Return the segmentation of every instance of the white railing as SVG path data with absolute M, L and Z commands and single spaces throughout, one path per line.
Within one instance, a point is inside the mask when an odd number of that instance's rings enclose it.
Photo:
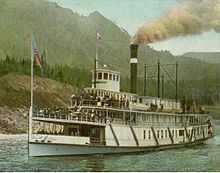
M 97 119 L 93 117 L 94 118 L 88 117 L 90 116 L 80 115 L 80 113 L 71 113 L 66 115 L 64 114 L 58 114 L 60 113 L 54 114 L 55 113 L 50 114 L 46 114 L 39 112 L 33 114 L 33 118 L 37 118 L 50 119 L 60 120 L 73 121 L 77 121 L 82 123 L 85 122 L 96 123 L 101 124 L 105 124 L 106 122 L 105 120 Z

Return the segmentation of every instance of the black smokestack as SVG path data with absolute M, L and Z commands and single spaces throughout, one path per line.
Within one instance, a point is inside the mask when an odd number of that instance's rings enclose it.
M 137 92 L 137 69 L 138 61 L 137 57 L 138 53 L 138 46 L 137 44 L 133 44 L 133 42 L 130 46 L 130 92 L 136 94 Z

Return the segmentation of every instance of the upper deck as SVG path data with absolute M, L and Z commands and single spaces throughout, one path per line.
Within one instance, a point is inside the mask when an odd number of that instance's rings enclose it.
M 114 124 L 129 125 L 142 126 L 144 125 L 157 127 L 183 127 L 192 125 L 196 125 L 205 124 L 208 118 L 208 114 L 179 114 L 173 113 L 153 112 L 139 111 L 127 109 L 113 108 L 108 107 L 90 106 L 84 106 L 79 107 L 76 111 L 75 108 L 71 108 L 64 110 L 58 110 L 54 111 L 48 110 L 43 110 L 36 112 L 33 117 L 33 120 L 38 121 L 51 123 L 66 124 L 82 124 L 92 126 L 101 126 L 103 127 L 110 123 Z
M 91 106 L 95 106 L 110 107 L 124 109 L 138 110 L 145 111 L 166 112 L 181 112 L 181 108 L 180 103 L 173 100 L 167 99 L 162 99 L 154 97 L 144 96 L 139 96 L 135 94 L 124 92 L 120 92 L 112 91 L 104 89 L 90 88 L 85 88 L 84 92 L 78 96 L 73 95 L 72 98 L 71 106 L 84 106 L 82 105 Z

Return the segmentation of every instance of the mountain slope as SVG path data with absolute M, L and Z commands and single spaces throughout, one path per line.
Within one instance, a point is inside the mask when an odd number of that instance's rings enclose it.
M 60 7 L 55 3 L 48 2 L 45 0 L 9 0 L 11 1 L 0 0 L 0 34 L 1 38 L 0 43 L 0 58 L 5 58 L 7 54 L 11 57 L 22 58 L 30 58 L 30 36 L 33 31 L 35 33 L 38 45 L 42 52 L 45 48 L 47 51 L 47 62 L 50 64 L 66 64 L 92 69 L 95 55 L 96 35 L 96 30 L 103 36 L 98 45 L 99 59 L 101 63 L 108 64 L 114 68 L 121 71 L 124 74 L 128 74 L 127 68 L 129 64 L 129 49 L 130 37 L 128 33 L 120 28 L 114 23 L 103 16 L 98 12 L 94 12 L 87 16 L 82 16 L 67 9 Z M 168 52 L 157 52 L 146 45 L 141 47 L 139 56 L 141 65 L 145 63 L 150 64 L 157 61 L 159 57 L 165 62 L 170 61 L 174 62 L 175 58 Z
M 45 0 L 0 0 L 0 58 L 6 58 L 7 54 L 11 58 L 21 59 L 26 58 L 30 58 L 31 40 L 31 32 L 35 33 L 38 45 L 41 51 L 46 49 L 47 55 L 46 62 L 51 65 L 60 64 L 67 64 L 71 66 L 75 66 L 90 71 L 93 67 L 95 54 L 96 40 L 96 32 L 98 31 L 102 37 L 98 44 L 99 64 L 106 64 L 121 72 L 122 76 L 126 79 L 129 74 L 129 59 L 130 53 L 129 48 L 130 38 L 129 34 L 111 21 L 96 11 L 87 16 L 83 16 L 73 12 L 72 10 L 63 8 L 54 3 L 49 2 Z M 204 84 L 209 84 L 210 80 L 217 81 L 218 77 L 215 75 L 220 73 L 219 68 L 214 64 L 209 64 L 193 58 L 180 57 L 176 57 L 167 51 L 156 51 L 147 45 L 141 45 L 139 51 L 138 59 L 139 59 L 138 73 L 141 81 L 143 81 L 144 64 L 151 65 L 155 65 L 160 58 L 161 64 L 170 64 L 179 61 L 179 80 L 186 81 L 187 85 L 191 85 L 191 81 L 205 81 Z M 172 78 L 175 79 L 175 71 L 174 66 L 170 66 L 167 70 Z M 153 70 L 149 69 L 149 76 L 154 76 L 156 81 L 157 71 L 156 65 Z M 171 80 L 167 76 L 165 70 L 160 70 L 166 75 L 164 80 Z M 150 86 L 156 88 L 155 81 L 151 82 Z M 125 84 L 129 89 L 129 81 Z M 173 93 L 173 85 L 171 82 L 171 88 Z M 192 85 L 191 88 L 195 88 L 198 86 Z M 144 90 L 139 88 L 140 91 Z M 210 86 L 204 86 L 210 88 Z
M 208 63 L 220 63 L 220 52 L 190 52 L 183 54 L 184 57 L 188 57 L 198 59 Z

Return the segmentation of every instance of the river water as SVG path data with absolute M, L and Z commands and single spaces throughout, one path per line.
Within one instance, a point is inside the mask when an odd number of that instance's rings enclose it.
M 27 144 L 26 135 L 22 135 L 8 136 L 0 135 L 0 171 L 220 171 L 220 121 L 216 121 L 216 135 L 214 139 L 209 140 L 207 144 L 203 145 L 196 146 L 189 148 L 176 149 L 142 154 L 120 155 L 111 155 L 105 156 L 101 155 L 81 157 L 44 157 L 28 158 L 27 153 Z

